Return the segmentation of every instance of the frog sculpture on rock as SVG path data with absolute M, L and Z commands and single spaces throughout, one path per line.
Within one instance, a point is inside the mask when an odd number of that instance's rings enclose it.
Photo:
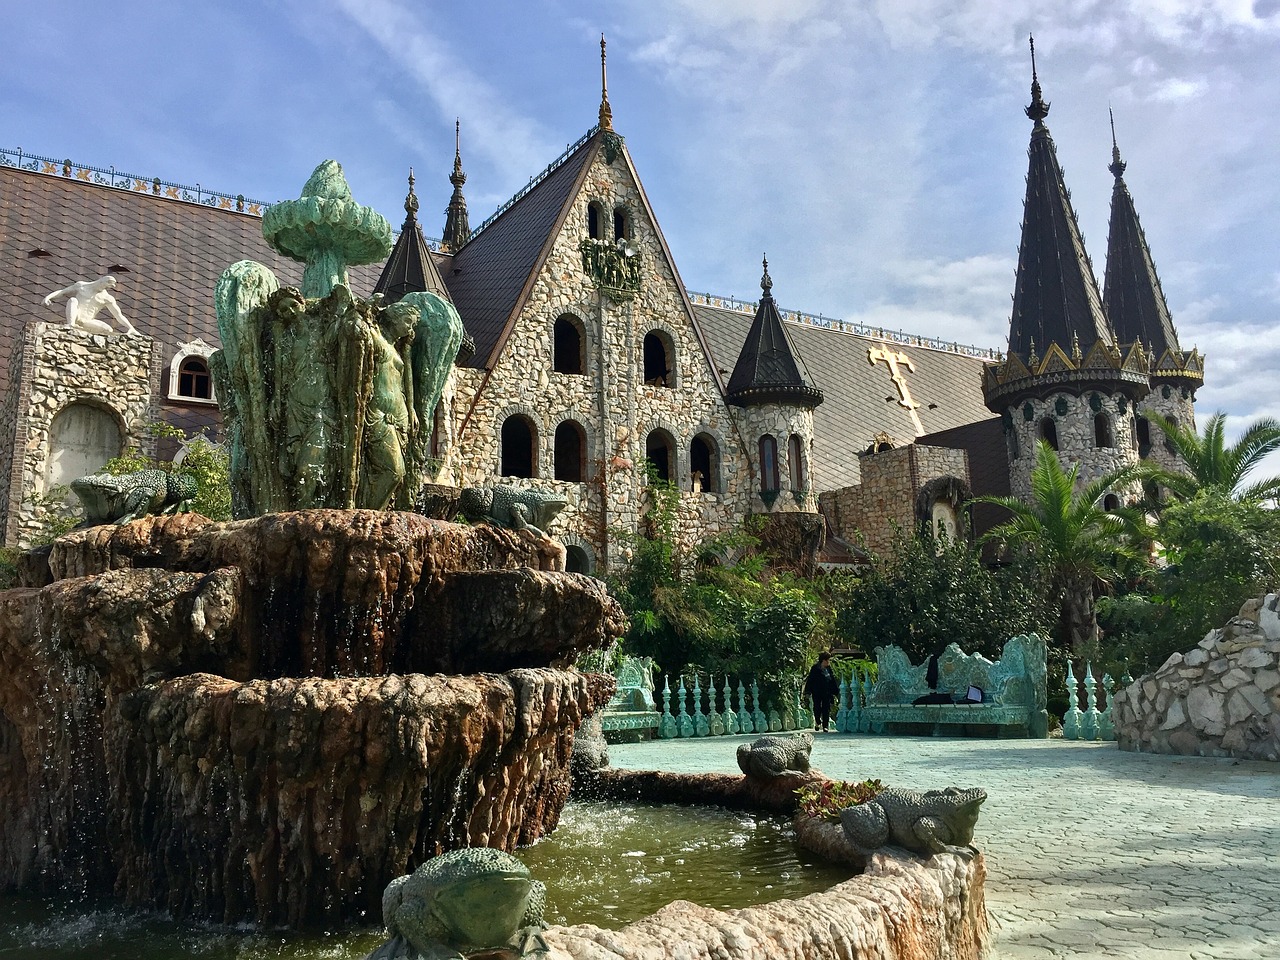
M 874 798 L 841 811 L 841 823 L 845 836 L 857 851 L 867 856 L 882 846 L 891 844 L 928 857 L 939 853 L 948 852 L 967 858 L 973 855 L 971 844 L 981 804 L 988 798 L 984 789 L 950 787 L 921 793 L 901 788 L 885 788 Z
M 460 510 L 467 519 L 476 522 L 486 522 L 509 529 L 529 531 L 544 543 L 542 564 L 544 569 L 564 571 L 566 561 L 566 549 L 563 544 L 548 534 L 545 529 L 567 504 L 565 496 L 552 492 L 518 488 L 507 486 L 463 488 L 460 499 Z
M 191 475 L 154 469 L 146 469 L 123 475 L 95 474 L 72 481 L 71 488 L 84 506 L 85 519 L 82 526 L 92 526 L 111 523 L 123 524 L 147 514 L 177 513 L 189 509 L 190 502 L 197 495 L 197 482 Z
M 526 866 L 510 854 L 493 848 L 466 848 L 445 853 L 420 866 L 414 873 L 391 881 L 383 895 L 384 921 L 392 937 L 365 960 L 462 960 L 469 957 L 530 957 L 545 954 L 548 948 L 542 937 L 545 885 L 532 879 Z
M 737 749 L 737 763 L 747 777 L 770 778 L 777 777 L 787 773 L 807 773 L 810 768 L 810 756 L 813 744 L 812 734 L 804 733 L 796 736 L 764 736 L 752 742 L 739 745 Z

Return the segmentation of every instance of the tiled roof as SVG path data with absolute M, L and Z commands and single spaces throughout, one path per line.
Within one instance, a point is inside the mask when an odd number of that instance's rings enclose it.
M 891 348 L 907 355 L 914 369 L 904 371 L 925 432 L 934 432 L 990 418 L 981 394 L 983 360 L 976 357 L 881 340 L 836 329 L 786 322 L 786 332 L 816 385 L 822 389 L 824 402 L 814 410 L 815 438 L 813 469 L 816 487 L 825 490 L 860 483 L 859 453 L 864 451 L 878 432 L 885 432 L 903 444 L 916 439 L 916 431 L 908 411 L 898 404 L 898 393 L 885 364 L 869 362 L 869 350 Z M 695 303 L 694 310 L 716 364 L 726 376 L 745 343 L 753 317 L 740 311 Z
M 1034 350 L 1041 357 L 1053 342 L 1070 353 L 1075 337 L 1084 353 L 1098 340 L 1114 341 L 1103 310 L 1093 269 L 1087 256 L 1051 136 L 1040 115 L 1031 136 L 1023 220 L 1008 349 L 1025 359 Z M 1048 104 L 1040 104 L 1047 114 Z
M 115 293 L 122 310 L 139 331 L 160 341 L 167 357 L 178 347 L 199 337 L 215 348 L 220 345 L 213 303 L 213 287 L 224 268 L 241 259 L 254 259 L 270 267 L 283 283 L 298 284 L 303 266 L 274 252 L 261 237 L 261 219 L 240 213 L 0 166 L 0 397 L 8 391 L 12 351 L 27 323 L 38 320 L 62 322 L 64 302 L 43 306 L 43 297 L 77 279 L 91 280 L 106 274 L 111 266 L 123 266 Z M 352 289 L 367 297 L 380 268 L 376 265 L 351 269 Z M 205 423 L 207 414 L 183 407 L 170 407 L 172 416 Z M 36 249 L 48 251 L 48 257 L 28 257 Z
M 498 216 L 480 227 L 463 247 L 454 253 L 444 280 L 467 331 L 477 346 L 470 365 L 487 368 L 493 361 L 493 355 L 525 291 L 553 238 L 566 206 L 598 146 L 600 135 L 588 138 Z
M 419 204 L 413 189 L 413 179 L 411 173 L 409 192 L 405 202 L 406 217 L 391 253 L 374 287 L 374 292 L 385 294 L 388 302 L 396 302 L 410 292 L 431 292 L 448 299 L 449 293 L 441 277 L 416 217 Z
M 765 261 L 761 297 L 751 326 L 725 391 L 726 400 L 730 403 L 746 406 L 758 403 L 788 403 L 813 408 L 822 402 L 823 392 L 814 386 L 801 359 L 792 346 L 771 292 L 772 284 Z
M 1113 161 L 1110 168 L 1115 176 L 1112 199 L 1105 278 L 1104 299 L 1107 315 L 1119 343 L 1141 342 L 1157 358 L 1167 350 L 1177 353 L 1180 349 L 1164 295 L 1156 271 L 1130 192 L 1123 178 L 1125 164 L 1120 158 L 1118 148 L 1113 148 Z

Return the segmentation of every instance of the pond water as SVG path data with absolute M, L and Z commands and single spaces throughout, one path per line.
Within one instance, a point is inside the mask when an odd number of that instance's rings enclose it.
M 731 908 L 801 896 L 826 889 L 851 875 L 849 868 L 830 865 L 797 849 L 789 819 L 708 808 L 569 803 L 554 835 L 517 854 L 548 887 L 547 922 L 554 924 L 592 923 L 615 929 L 649 914 L 672 900 L 685 899 L 716 908 Z M 73 903 L 4 894 L 0 898 L 0 960 L 325 960 L 359 960 L 384 940 L 382 930 L 372 928 L 309 935 L 223 926 L 179 924 L 158 915 L 125 911 L 108 904 Z

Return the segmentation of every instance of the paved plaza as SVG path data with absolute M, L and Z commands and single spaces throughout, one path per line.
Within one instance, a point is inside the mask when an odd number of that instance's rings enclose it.
M 838 779 L 878 778 L 889 785 L 926 789 L 951 785 L 985 787 L 988 792 L 976 839 L 988 862 L 987 898 L 996 939 L 994 957 L 1020 959 L 1119 957 L 1147 960 L 1278 960 L 1280 956 L 1280 765 L 1258 762 L 1122 753 L 1113 745 L 1050 741 L 901 738 L 818 734 L 813 753 L 813 766 Z M 735 747 L 752 737 L 723 737 L 610 746 L 611 761 L 617 767 L 694 772 L 736 772 Z

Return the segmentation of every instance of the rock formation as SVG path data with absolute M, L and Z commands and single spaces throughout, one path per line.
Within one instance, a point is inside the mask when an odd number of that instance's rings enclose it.
M 572 731 L 613 693 L 610 679 L 550 668 L 622 632 L 623 615 L 598 580 L 538 570 L 545 539 L 531 533 L 460 525 L 402 513 L 315 510 L 217 524 L 195 515 L 161 516 L 74 532 L 20 565 L 26 585 L 0 595 L 0 888 L 118 890 L 133 904 L 167 908 L 177 915 L 305 926 L 376 912 L 385 883 L 442 850 L 474 843 L 509 849 L 553 829 L 568 792 Z
M 1123 750 L 1207 756 L 1231 756 L 1248 759 L 1280 761 L 1280 598 L 1273 594 L 1246 602 L 1239 615 L 1223 627 L 1210 632 L 1196 648 L 1184 654 L 1173 654 L 1157 671 L 1140 678 L 1115 696 L 1112 712 L 1118 743 Z

